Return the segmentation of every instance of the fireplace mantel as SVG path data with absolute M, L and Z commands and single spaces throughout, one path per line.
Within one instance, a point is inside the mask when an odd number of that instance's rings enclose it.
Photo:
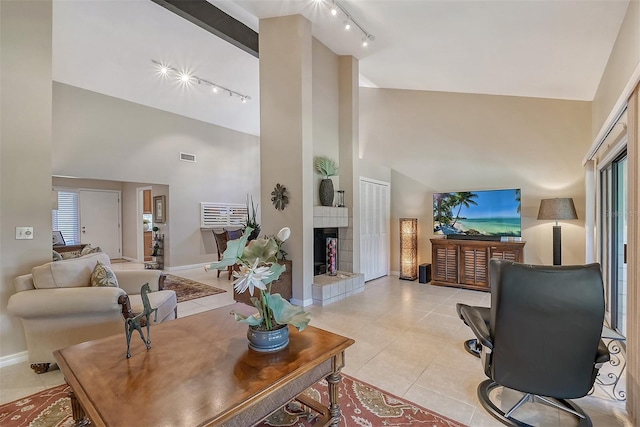
M 348 227 L 348 208 L 344 207 L 336 207 L 314 206 L 314 228 L 341 227 Z

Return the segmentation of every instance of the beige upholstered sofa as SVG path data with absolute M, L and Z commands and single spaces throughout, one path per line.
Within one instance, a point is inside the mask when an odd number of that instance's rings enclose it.
M 106 265 L 110 264 L 108 255 L 104 251 L 77 258 L 53 262 L 32 268 L 32 274 L 20 276 L 15 279 L 16 294 L 11 296 L 8 303 L 8 312 L 21 319 L 25 333 L 31 367 L 38 373 L 45 372 L 54 360 L 52 351 L 79 343 L 116 334 L 122 334 L 124 355 L 126 344 L 122 303 L 129 299 L 132 313 L 141 313 L 143 309 L 140 291 L 143 284 L 148 282 L 152 291 L 149 296 L 152 307 L 158 308 L 157 324 L 177 317 L 177 301 L 175 292 L 170 290 L 159 290 L 161 275 L 160 270 L 124 270 L 115 272 L 119 287 L 90 287 L 91 275 L 98 261 Z

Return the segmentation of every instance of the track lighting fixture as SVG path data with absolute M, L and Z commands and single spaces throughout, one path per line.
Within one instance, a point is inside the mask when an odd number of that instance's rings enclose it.
M 345 30 L 350 30 L 353 23 L 363 34 L 362 46 L 367 47 L 370 41 L 374 41 L 375 37 L 370 33 L 363 28 L 353 17 L 347 10 L 344 5 L 340 4 L 337 0 L 330 0 L 331 7 L 330 12 L 332 16 L 336 16 L 339 10 L 345 16 L 344 25 Z M 323 0 L 319 0 L 320 4 Z
M 213 93 L 219 93 L 220 90 L 228 93 L 230 97 L 237 96 L 243 104 L 252 99 L 251 97 L 233 90 L 232 90 L 203 78 L 179 70 L 169 65 L 164 64 L 152 59 L 151 62 L 157 66 L 160 73 L 164 76 L 172 76 L 177 78 L 181 83 L 186 85 L 194 82 L 200 85 L 204 85 L 210 87 Z

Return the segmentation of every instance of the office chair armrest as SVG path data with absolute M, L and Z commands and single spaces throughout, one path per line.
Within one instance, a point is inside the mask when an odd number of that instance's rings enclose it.
M 459 312 L 465 322 L 471 329 L 480 343 L 481 344 L 488 349 L 492 349 L 493 347 L 488 326 L 479 308 L 470 306 L 461 306 Z
M 604 340 L 600 340 L 599 343 L 598 347 L 595 361 L 595 365 L 598 369 L 605 363 L 610 361 L 610 353 L 607 346 L 603 341 Z

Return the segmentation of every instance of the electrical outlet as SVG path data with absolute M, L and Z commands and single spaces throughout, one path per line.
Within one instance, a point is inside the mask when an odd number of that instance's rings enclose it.
M 16 227 L 16 238 L 17 240 L 28 239 L 33 239 L 33 236 L 34 232 L 33 227 Z

